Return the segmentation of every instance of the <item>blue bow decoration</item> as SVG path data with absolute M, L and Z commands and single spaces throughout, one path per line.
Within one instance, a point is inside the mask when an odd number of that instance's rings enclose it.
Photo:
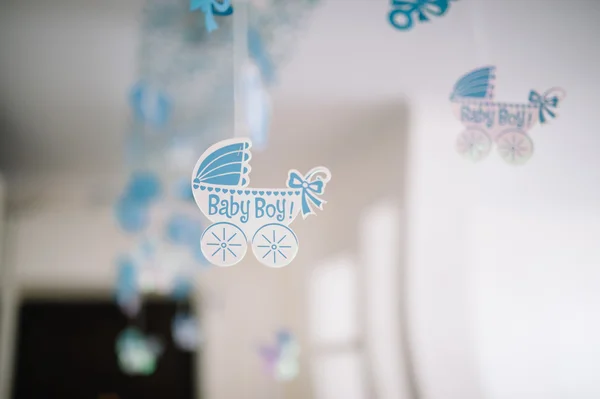
M 555 111 L 551 110 L 557 107 L 562 97 L 558 92 L 563 92 L 559 89 L 551 89 L 542 95 L 540 95 L 536 90 L 531 90 L 529 96 L 529 101 L 530 103 L 539 107 L 539 119 L 541 124 L 545 124 L 547 122 L 546 115 L 552 118 L 556 117 Z
M 394 9 L 389 13 L 389 21 L 396 29 L 403 30 L 408 30 L 412 28 L 413 24 L 413 14 L 416 13 L 420 22 L 428 22 L 430 19 L 429 15 L 438 16 L 444 15 L 447 11 L 450 5 L 450 1 L 456 1 L 454 0 L 415 0 L 411 1 L 401 0 L 392 0 L 391 4 Z M 406 20 L 405 24 L 401 24 L 396 21 L 397 14 L 402 14 Z
M 260 33 L 257 29 L 251 28 L 248 32 L 248 48 L 250 56 L 253 58 L 260 70 L 265 83 L 270 84 L 274 82 L 275 76 L 274 65 L 265 47 Z
M 164 127 L 170 118 L 172 109 L 171 101 L 162 91 L 152 88 L 144 82 L 139 82 L 132 88 L 130 96 L 130 102 L 137 120 L 151 125 L 157 127 Z
M 209 33 L 217 29 L 218 25 L 214 19 L 214 15 L 223 16 L 231 15 L 233 13 L 233 9 L 230 3 L 230 0 L 223 0 L 223 3 L 216 0 L 190 0 L 190 11 L 201 10 L 205 15 L 205 22 L 206 28 Z
M 329 179 L 330 178 L 329 173 L 326 169 L 316 168 L 309 172 L 306 176 L 302 177 L 299 172 L 294 170 L 290 171 L 287 183 L 289 188 L 302 190 L 302 215 L 304 219 L 309 215 L 315 214 L 312 208 L 311 203 L 321 209 L 326 202 L 317 196 L 324 193 L 325 186 Z M 324 181 L 320 176 L 314 176 L 318 173 L 324 173 L 326 177 Z

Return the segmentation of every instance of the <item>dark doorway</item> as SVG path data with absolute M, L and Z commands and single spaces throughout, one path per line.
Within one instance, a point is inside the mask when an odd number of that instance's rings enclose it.
M 197 381 L 193 355 L 176 349 L 171 337 L 171 321 L 177 310 L 177 304 L 166 302 L 150 302 L 145 304 L 140 319 L 133 323 L 148 333 L 159 336 L 164 346 L 164 351 L 158 362 L 156 371 L 150 376 L 129 376 L 120 371 L 115 351 L 115 340 L 119 333 L 129 325 L 128 320 L 116 305 L 110 302 L 68 302 L 26 301 L 20 309 L 13 399 L 196 399 L 194 380 Z

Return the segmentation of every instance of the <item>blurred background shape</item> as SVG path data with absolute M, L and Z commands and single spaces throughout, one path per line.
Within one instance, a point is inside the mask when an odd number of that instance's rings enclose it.
M 230 269 L 205 268 L 189 244 L 205 221 L 184 187 L 190 183 L 191 167 L 207 145 L 234 134 L 233 32 L 236 13 L 214 17 L 219 27 L 208 34 L 201 10 L 189 13 L 189 2 L 149 1 L 2 0 L 0 16 L 0 113 L 1 233 L 0 398 L 156 397 L 218 399 L 280 397 L 294 399 L 597 399 L 600 395 L 600 323 L 598 319 L 600 174 L 594 105 L 600 86 L 596 78 L 600 52 L 596 42 L 600 5 L 597 1 L 557 2 L 522 0 L 518 6 L 484 0 L 456 0 L 445 15 L 401 32 L 389 24 L 390 2 L 324 0 L 317 2 L 263 1 L 250 4 L 249 25 L 260 32 L 262 48 L 248 31 L 248 52 L 257 66 L 272 105 L 264 149 L 253 154 L 252 184 L 278 187 L 291 169 L 305 170 L 320 163 L 332 170 L 324 213 L 293 226 L 301 248 L 293 264 L 280 270 L 267 269 L 251 258 Z M 494 156 L 475 166 L 455 154 L 455 139 L 462 128 L 449 107 L 448 94 L 459 75 L 490 63 L 503 71 L 496 95 L 506 101 L 522 101 L 532 88 L 559 84 L 570 93 L 552 124 L 532 131 L 536 155 L 523 167 L 513 167 Z M 125 328 L 135 328 L 164 344 L 153 374 L 131 378 L 119 369 L 115 340 Z M 266 343 L 285 325 L 301 347 L 296 378 L 284 383 L 266 374 L 256 343 Z M 135 274 L 141 299 L 138 311 L 124 314 L 117 301 L 119 280 L 128 289 L 135 285 L 119 278 L 118 258 L 127 254 L 139 266 Z M 160 196 L 147 209 L 134 200 L 120 204 L 132 175 L 149 172 L 160 182 Z M 116 216 L 125 215 L 135 234 L 122 229 Z M 180 315 L 194 317 L 195 323 L 177 323 Z M 142 125 L 146 110 L 153 115 Z

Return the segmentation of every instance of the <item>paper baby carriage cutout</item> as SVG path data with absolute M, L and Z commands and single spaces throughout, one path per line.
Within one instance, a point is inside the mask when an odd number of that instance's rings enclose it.
M 526 163 L 533 154 L 533 142 L 526 133 L 539 121 L 542 125 L 549 119 L 557 116 L 554 110 L 566 95 L 565 91 L 559 88 L 551 88 L 542 95 L 531 89 L 529 96 L 529 103 L 502 103 L 493 101 L 493 96 L 495 77 L 495 67 L 483 67 L 475 70 L 461 77 L 455 85 L 451 98 L 454 114 L 467 127 L 458 137 L 456 145 L 458 153 L 473 161 L 479 161 L 485 158 L 491 150 L 494 141 L 499 154 L 507 163 L 516 165 Z
M 255 256 L 262 264 L 275 268 L 283 267 L 291 263 L 298 251 L 298 240 L 295 234 L 288 226 L 301 212 L 304 219 L 314 213 L 313 207 L 321 209 L 326 202 L 320 198 L 331 177 L 330 171 L 324 167 L 315 167 L 303 176 L 296 170 L 289 171 L 286 188 L 278 189 L 248 188 L 249 180 L 252 141 L 245 139 L 226 139 L 208 148 L 196 163 L 192 178 L 192 185 L 195 202 L 207 218 L 213 223 L 204 230 L 201 239 L 201 250 L 208 261 L 217 266 L 225 267 L 234 265 L 242 260 L 246 254 L 249 241 Z

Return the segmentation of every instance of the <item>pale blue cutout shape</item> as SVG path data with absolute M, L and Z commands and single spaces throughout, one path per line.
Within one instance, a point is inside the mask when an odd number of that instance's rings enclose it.
M 194 287 L 190 279 L 182 276 L 181 276 L 176 279 L 173 290 L 171 295 L 173 299 L 178 300 L 183 300 L 189 297 L 192 292 Z
M 557 113 L 554 111 L 565 96 L 564 90 L 557 88 L 552 88 L 541 94 L 534 90 L 531 90 L 528 98 L 530 103 L 535 106 L 539 107 L 539 120 L 542 125 L 547 123 L 549 118 L 555 119 Z
M 190 10 L 193 11 L 200 10 L 204 13 L 205 17 L 205 24 L 207 32 L 211 32 L 217 29 L 218 25 L 215 19 L 214 20 L 214 15 L 223 16 L 227 16 L 233 14 L 233 9 L 230 3 L 230 0 L 224 0 L 221 2 L 214 0 L 190 0 Z
M 135 202 L 142 205 L 148 205 L 159 198 L 162 190 L 159 178 L 154 174 L 150 172 L 134 172 L 131 177 L 129 183 L 126 188 L 126 197 Z
M 145 82 L 140 82 L 133 86 L 130 96 L 130 102 L 135 116 L 138 121 L 149 124 L 155 127 L 161 128 L 165 126 L 169 120 L 172 112 L 172 104 L 170 99 L 161 91 L 153 88 Z
M 117 279 L 115 293 L 116 302 L 124 312 L 131 317 L 135 315 L 139 309 L 140 303 L 140 295 L 138 290 L 137 269 L 131 258 L 127 256 L 121 256 L 117 262 Z
M 299 347 L 291 333 L 285 330 L 280 330 L 276 336 L 276 344 L 272 346 L 260 346 L 259 353 L 265 363 L 268 373 L 272 375 L 276 380 L 285 381 L 289 381 L 293 379 L 297 376 L 299 367 L 298 361 L 299 353 Z
M 136 233 L 141 231 L 147 227 L 149 223 L 149 214 L 148 207 L 135 201 L 128 197 L 121 197 L 115 205 L 115 215 L 119 225 L 123 230 L 129 233 Z
M 125 373 L 131 375 L 152 375 L 156 369 L 157 358 L 162 353 L 162 346 L 156 339 L 145 336 L 142 332 L 135 328 L 129 327 L 120 333 L 116 341 L 115 349 L 121 370 Z
M 196 220 L 191 219 L 189 216 L 182 214 L 175 214 L 170 217 L 166 227 L 168 240 L 173 243 L 181 245 L 187 245 L 191 246 L 197 244 L 200 240 L 203 229 L 200 223 Z
M 267 145 L 268 135 L 270 125 L 271 115 L 270 100 L 269 95 L 258 72 L 255 73 L 253 69 L 249 69 L 245 77 L 243 82 L 247 100 L 246 109 L 246 115 L 247 125 L 250 132 L 250 137 L 252 138 L 253 148 L 260 150 L 265 149 Z
M 195 351 L 201 342 L 200 331 L 198 324 L 198 320 L 192 315 L 185 313 L 177 313 L 172 322 L 172 334 L 174 342 L 179 349 L 186 351 Z
M 200 244 L 200 242 L 197 242 L 192 249 L 193 253 L 193 256 L 196 261 L 204 266 L 209 267 L 211 266 L 202 252 Z
M 392 11 L 389 14 L 388 18 L 391 25 L 396 29 L 405 31 L 410 30 L 414 24 L 413 18 L 415 14 L 418 18 L 419 22 L 429 22 L 432 15 L 433 16 L 440 17 L 446 14 L 450 6 L 450 2 L 457 0 L 391 0 Z M 400 13 L 407 21 L 403 24 L 399 24 L 396 19 Z
M 188 202 L 194 202 L 193 192 L 189 183 L 188 178 L 183 178 L 176 182 L 174 186 L 174 195 L 177 199 Z

